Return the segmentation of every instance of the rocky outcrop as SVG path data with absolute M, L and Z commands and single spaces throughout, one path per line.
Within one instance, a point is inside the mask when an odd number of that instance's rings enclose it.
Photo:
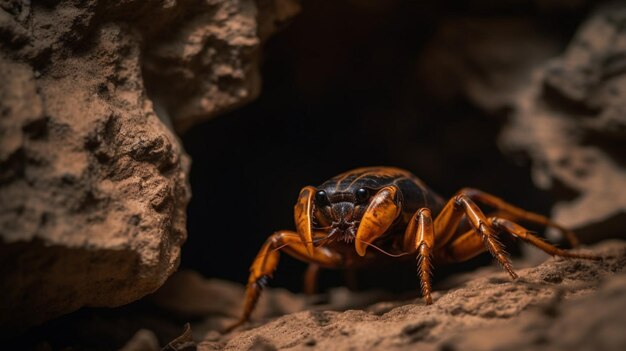
M 563 200 L 556 205 L 553 211 L 553 218 L 558 222 L 573 229 L 585 240 L 590 242 L 619 235 L 626 225 L 626 194 L 622 189 L 626 181 L 626 68 L 626 8 L 623 3 L 606 6 L 595 12 L 580 29 L 563 55 L 549 62 L 535 72 L 531 83 L 516 95 L 513 103 L 514 111 L 500 138 L 500 143 L 506 151 L 516 153 L 522 152 L 529 156 L 533 165 L 533 179 L 538 186 L 560 192 Z
M 0 325 L 19 327 L 39 322 L 83 306 L 115 306 L 132 301 L 158 288 L 179 264 L 180 248 L 186 237 L 185 207 L 189 197 L 186 176 L 188 162 L 176 138 L 157 118 L 141 82 L 139 42 L 120 25 L 111 24 L 95 29 L 92 47 L 79 55 L 60 58 L 70 52 L 55 52 L 42 72 L 29 65 L 4 57 L 0 63 L 5 83 L 0 88 L 2 96 L 2 150 L 0 172 L 0 222 L 2 243 L 0 247 L 0 278 L 3 288 Z
M 223 337 L 214 332 L 206 333 L 197 350 L 303 349 L 334 350 L 404 350 L 409 349 L 432 350 L 556 350 L 589 349 L 620 350 L 625 346 L 626 340 L 620 328 L 626 320 L 622 312 L 626 304 L 626 276 L 622 273 L 626 262 L 626 247 L 623 242 L 606 242 L 593 249 L 595 253 L 604 257 L 603 262 L 565 259 L 551 259 L 536 267 L 519 270 L 520 278 L 513 282 L 497 267 L 493 270 L 482 270 L 457 279 L 450 291 L 438 291 L 433 305 L 427 306 L 419 299 L 413 303 L 399 302 L 381 302 L 368 307 L 340 312 L 328 310 L 330 306 L 315 306 L 306 311 L 293 313 L 259 325 L 259 316 L 253 326 Z M 286 306 L 293 305 L 291 301 L 272 295 L 276 305 L 283 301 Z M 347 306 L 338 305 L 351 299 L 337 299 L 336 309 L 345 310 Z M 198 332 L 206 322 L 195 327 Z
M 189 162 L 177 138 L 166 125 L 173 125 L 179 132 L 198 122 L 254 98 L 258 92 L 257 56 L 260 42 L 299 8 L 288 1 L 192 1 L 188 2 L 98 1 L 31 2 L 11 1 L 0 3 L 0 240 L 0 326 L 4 335 L 84 306 L 117 306 L 137 299 L 157 289 L 178 266 L 180 248 L 186 237 L 185 208 L 190 195 L 186 177 Z
M 418 66 L 420 82 L 426 86 L 428 92 L 439 100 L 452 101 L 460 96 L 464 96 L 488 113 L 496 114 L 510 107 L 516 93 L 528 85 L 528 74 L 536 67 L 558 54 L 562 38 L 539 27 L 536 17 L 526 16 L 502 15 L 489 17 L 476 15 L 445 18 L 439 25 L 419 57 Z
M 238 107 L 253 100 L 260 92 L 259 60 L 261 43 L 297 13 L 300 9 L 296 0 L 209 0 L 180 4 L 162 10 L 156 15 L 159 22 L 156 26 L 146 14 L 144 21 L 145 29 L 144 72 L 150 95 L 171 114 L 174 128 L 181 133 L 197 123 Z M 147 12 L 144 8 L 132 11 Z
M 576 231 L 583 241 L 592 242 L 622 234 L 626 223 L 626 193 L 620 190 L 626 182 L 626 88 L 626 30 L 626 6 L 618 2 L 604 5 L 588 16 L 572 39 L 545 24 L 550 16 L 572 17 L 590 5 L 599 5 L 591 2 L 543 2 L 532 16 L 525 16 L 516 11 L 496 16 L 465 16 L 444 19 L 420 57 L 419 66 L 420 77 L 434 96 L 444 101 L 463 96 L 494 118 L 493 123 L 505 123 L 498 139 L 499 146 L 510 158 L 521 163 L 531 162 L 533 182 L 539 187 L 551 191 L 557 200 L 551 216 L 554 220 Z M 488 4 L 484 11 L 494 10 Z

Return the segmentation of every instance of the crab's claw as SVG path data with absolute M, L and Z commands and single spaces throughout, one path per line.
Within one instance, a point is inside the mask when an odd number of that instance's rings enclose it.
M 370 202 L 362 218 L 356 235 L 355 246 L 356 251 L 361 256 L 365 256 L 367 245 L 375 240 L 387 231 L 401 212 L 401 207 L 398 198 L 398 189 L 394 186 L 387 186 L 380 189 L 374 196 Z
M 301 239 L 304 244 L 309 255 L 313 256 L 314 250 L 312 239 L 311 219 L 312 205 L 312 200 L 316 189 L 311 186 L 306 186 L 301 190 L 296 204 L 294 207 L 294 216 L 296 229 Z

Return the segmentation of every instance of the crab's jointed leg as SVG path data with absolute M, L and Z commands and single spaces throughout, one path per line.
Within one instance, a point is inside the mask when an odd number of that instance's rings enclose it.
M 511 220 L 513 218 L 554 227 L 570 234 L 569 238 L 576 238 L 573 234 L 557 224 L 540 215 L 526 211 L 509 204 L 498 198 L 475 189 L 463 189 L 447 203 L 435 221 L 436 245 L 436 261 L 441 263 L 460 262 L 467 260 L 487 250 L 495 257 L 512 278 L 516 278 L 517 274 L 513 270 L 506 253 L 497 239 L 497 233 L 503 233 L 519 238 L 553 256 L 588 259 L 599 259 L 598 257 L 582 254 L 560 249 L 538 237 L 525 228 Z M 497 209 L 498 213 L 506 217 L 494 216 L 487 218 L 474 202 L 473 198 Z M 464 215 L 471 225 L 472 229 L 460 235 L 454 235 Z
M 246 288 L 243 315 L 237 322 L 227 328 L 224 332 L 228 332 L 238 326 L 248 321 L 264 286 L 275 270 L 278 264 L 281 251 L 285 252 L 292 256 L 305 262 L 311 262 L 323 267 L 336 268 L 342 266 L 342 256 L 327 247 L 313 247 L 311 255 L 309 252 L 309 248 L 301 239 L 300 235 L 292 231 L 280 231 L 271 235 L 266 241 L 261 248 L 250 268 L 250 274 Z
M 490 223 L 496 228 L 501 230 L 503 232 L 518 238 L 540 249 L 550 255 L 563 257 L 587 259 L 600 260 L 601 257 L 564 250 L 556 247 L 553 245 L 543 240 L 539 237 L 533 234 L 528 230 L 520 225 L 510 220 L 496 217 L 494 217 L 489 219 Z
M 506 202 L 500 198 L 495 196 L 473 188 L 464 188 L 457 193 L 457 195 L 464 194 L 474 201 L 476 201 L 492 207 L 508 216 L 505 217 L 516 221 L 520 220 L 545 226 L 555 228 L 560 231 L 572 247 L 578 246 L 579 240 L 573 232 L 554 222 L 542 215 L 522 209 Z
M 490 217 L 487 222 L 501 232 L 521 239 L 529 244 L 538 248 L 550 255 L 573 258 L 590 259 L 598 260 L 602 258 L 595 256 L 565 250 L 558 248 L 535 235 L 525 228 L 507 219 L 496 217 Z M 476 230 L 472 229 L 455 238 L 436 254 L 436 261 L 443 263 L 463 262 L 481 253 L 485 252 L 486 249 L 480 236 L 476 234 Z
M 512 266 L 508 257 L 501 244 L 497 239 L 497 233 L 484 214 L 469 196 L 462 193 L 449 200 L 435 220 L 434 226 L 437 237 L 437 241 L 436 245 L 437 251 L 446 251 L 445 246 L 449 244 L 457 230 L 461 219 L 465 216 L 473 229 L 473 233 L 479 234 L 484 246 L 496 259 L 509 274 L 513 279 L 517 278 L 517 274 L 513 270 Z M 468 245 L 473 250 L 467 250 L 474 252 L 474 245 Z M 475 241 L 468 241 L 467 244 L 475 244 Z
M 306 295 L 312 295 L 316 293 L 317 289 L 317 282 L 320 268 L 318 264 L 313 263 L 309 263 L 306 271 L 304 277 L 304 286 L 303 290 Z
M 435 238 L 431 211 L 427 208 L 422 208 L 415 213 L 408 225 L 403 238 L 403 247 L 405 252 L 418 252 L 418 268 L 422 290 L 422 294 L 426 304 L 432 304 L 431 289 L 432 251 L 435 245 Z

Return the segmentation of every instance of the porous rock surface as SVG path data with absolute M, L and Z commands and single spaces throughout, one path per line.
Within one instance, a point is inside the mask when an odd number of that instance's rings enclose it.
M 177 272 L 156 292 L 132 304 L 114 309 L 94 309 L 78 311 L 36 328 L 34 333 L 23 335 L 7 345 L 13 349 L 70 349 L 142 351 L 156 351 L 175 340 L 194 341 L 198 350 L 425 350 L 624 350 L 626 342 L 624 309 L 626 305 L 626 241 L 603 241 L 581 251 L 601 256 L 603 261 L 551 258 L 544 254 L 545 262 L 538 264 L 515 260 L 513 264 L 520 278 L 514 281 L 496 264 L 434 281 L 434 304 L 426 306 L 419 296 L 417 276 L 415 290 L 397 294 L 383 291 L 389 286 L 381 286 L 379 290 L 351 291 L 341 286 L 313 296 L 292 293 L 275 284 L 265 289 L 250 321 L 226 336 L 218 332 L 241 316 L 244 288 L 241 284 L 215 279 L 206 279 L 196 272 L 187 270 Z M 436 266 L 433 273 L 440 278 L 442 267 Z M 286 266 L 279 269 L 276 274 L 290 268 Z
M 448 282 L 450 289 L 438 290 L 433 305 L 425 306 L 420 299 L 413 302 L 380 302 L 369 306 L 343 312 L 331 311 L 332 305 L 314 306 L 305 311 L 290 314 L 264 323 L 261 315 L 272 311 L 265 309 L 257 314 L 253 323 L 230 335 L 222 336 L 215 331 L 205 332 L 208 322 L 192 324 L 196 336 L 205 340 L 198 343 L 198 350 L 331 350 L 506 350 L 622 350 L 626 345 L 626 334 L 622 333 L 626 320 L 623 312 L 626 307 L 626 276 L 623 272 L 626 262 L 626 243 L 618 240 L 599 244 L 590 251 L 603 257 L 603 261 L 594 261 L 551 258 L 539 266 L 516 270 L 521 277 L 514 282 L 496 266 L 455 278 L 456 282 Z M 337 290 L 330 294 L 336 310 L 345 310 L 350 304 L 369 303 L 370 298 Z M 293 295 L 282 298 L 270 289 L 265 303 L 295 307 Z M 232 314 L 232 304 L 218 303 L 223 313 Z M 191 283 L 187 288 L 200 286 Z M 242 291 L 238 291 L 235 295 L 242 296 Z
M 532 179 L 538 187 L 552 191 L 560 200 L 553 209 L 552 219 L 576 231 L 584 242 L 593 242 L 623 234 L 626 223 L 626 193 L 620 190 L 626 182 L 626 32 L 626 5 L 622 2 L 555 2 L 542 2 L 533 15 L 527 16 L 514 11 L 496 16 L 463 16 L 448 18 L 441 22 L 419 59 L 420 78 L 437 98 L 445 101 L 459 95 L 464 96 L 481 109 L 494 117 L 494 123 L 504 123 L 498 142 L 500 148 L 512 159 L 524 163 L 529 160 L 532 166 Z M 551 16 L 566 17 L 593 6 L 597 6 L 582 23 L 572 38 L 545 24 Z
M 623 350 L 626 345 L 626 334 L 622 333 L 626 320 L 623 311 L 626 306 L 626 241 L 606 241 L 584 250 L 601 256 L 603 261 L 551 258 L 538 265 L 530 265 L 527 261 L 513 262 L 521 278 L 514 281 L 496 265 L 453 276 L 435 284 L 434 305 L 427 306 L 411 292 L 403 297 L 380 291 L 353 292 L 341 287 L 316 296 L 293 294 L 279 287 L 269 287 L 263 294 L 251 322 L 224 336 L 217 332 L 240 316 L 244 291 L 242 285 L 215 279 L 205 279 L 193 271 L 176 272 L 158 292 L 150 297 L 151 309 L 125 310 L 116 316 L 80 318 L 63 325 L 63 330 L 72 330 L 69 342 L 58 346 L 80 346 L 73 336 L 76 332 L 89 342 L 81 346 L 96 345 L 103 335 L 127 335 L 118 345 L 126 344 L 125 351 L 158 350 L 157 339 L 163 345 L 179 336 L 186 321 L 191 322 L 192 337 L 199 350 L 504 350 Z
M 560 192 L 564 200 L 557 203 L 553 211 L 553 220 L 575 230 L 587 242 L 597 241 L 605 237 L 613 237 L 622 232 L 626 224 L 626 193 L 621 190 L 626 182 L 626 97 L 626 5 L 622 2 L 601 7 L 583 24 L 564 53 L 535 70 L 527 87 L 517 93 L 513 100 L 514 109 L 509 122 L 501 134 L 500 143 L 505 151 L 512 153 L 524 153 L 532 160 L 534 181 L 538 186 Z
M 0 5 L 0 287 L 0 327 L 4 335 L 85 306 L 115 306 L 133 301 L 157 289 L 178 266 L 181 245 L 186 238 L 185 209 L 190 195 L 187 180 L 188 159 L 168 124 L 181 131 L 195 123 L 254 98 L 258 91 L 257 59 L 260 42 L 297 10 L 298 6 L 286 0 L 266 1 L 213 0 L 180 2 L 93 1 L 45 2 L 4 1 Z
M 259 70 L 261 44 L 278 29 L 284 26 L 301 9 L 298 0 L 205 0 L 177 2 L 166 1 L 163 9 L 148 9 L 153 6 L 137 0 L 136 9 L 126 9 L 122 11 L 143 13 L 139 26 L 143 32 L 144 55 L 143 62 L 144 72 L 150 95 L 171 113 L 174 129 L 181 133 L 195 124 L 248 103 L 259 95 L 261 81 Z M 156 24 L 151 16 L 157 16 Z

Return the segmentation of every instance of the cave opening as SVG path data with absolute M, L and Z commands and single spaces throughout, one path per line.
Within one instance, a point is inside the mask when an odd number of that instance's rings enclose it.
M 304 1 L 302 13 L 264 46 L 263 83 L 261 95 L 248 105 L 193 128 L 183 136 L 184 147 L 193 159 L 190 178 L 193 196 L 188 209 L 188 240 L 182 251 L 182 268 L 197 270 L 206 276 L 246 283 L 249 266 L 264 240 L 277 229 L 293 229 L 293 205 L 299 190 L 306 185 L 316 185 L 341 172 L 360 166 L 389 165 L 409 169 L 443 196 L 448 197 L 462 187 L 471 186 L 496 194 L 522 207 L 541 213 L 548 213 L 553 197 L 532 185 L 528 164 L 513 162 L 499 150 L 496 140 L 508 110 L 486 111 L 478 107 L 453 85 L 442 89 L 452 76 L 448 72 L 433 71 L 432 44 L 445 28 L 447 19 L 463 15 L 478 21 L 489 21 L 495 11 L 501 17 L 503 9 L 484 10 L 477 6 L 469 10 L 449 2 L 371 2 L 362 5 L 352 1 Z M 559 27 L 530 5 L 520 10 L 518 6 L 509 15 L 512 21 L 529 19 L 541 29 L 557 36 L 571 36 L 575 22 L 563 16 Z M 301 292 L 304 264 L 283 254 L 271 285 Z M 399 277 L 382 274 L 390 287 L 400 280 L 400 289 L 415 289 L 414 267 L 409 267 Z M 337 271 L 322 274 L 322 288 L 342 284 L 344 278 Z M 489 262 L 491 258 L 481 257 L 475 264 Z

